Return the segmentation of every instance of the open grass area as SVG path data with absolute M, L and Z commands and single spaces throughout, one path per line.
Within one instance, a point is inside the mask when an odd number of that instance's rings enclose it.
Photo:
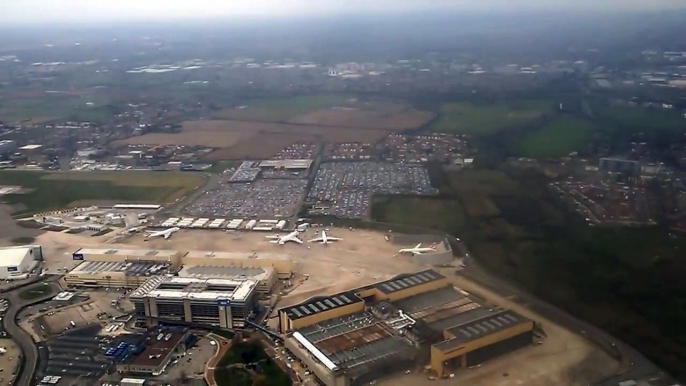
M 445 231 L 462 229 L 465 224 L 465 216 L 464 209 L 458 200 L 449 200 L 426 197 L 384 196 L 378 196 L 374 198 L 373 208 L 374 212 L 373 218 L 377 221 L 407 225 Z
M 539 158 L 555 158 L 567 155 L 572 152 L 582 149 L 589 141 L 593 132 L 599 129 L 594 123 L 583 119 L 573 118 L 562 118 L 556 120 L 539 130 L 532 133 L 521 142 L 520 156 Z
M 0 185 L 18 185 L 31 190 L 28 194 L 4 195 L 3 200 L 10 204 L 21 204 L 26 208 L 20 213 L 25 214 L 63 208 L 75 203 L 117 201 L 122 202 L 149 203 L 164 203 L 171 202 L 183 196 L 204 183 L 204 175 L 193 173 L 151 172 L 66 172 L 54 173 L 19 171 L 2 171 L 0 175 Z
M 250 99 L 242 102 L 240 107 L 223 109 L 213 113 L 213 118 L 223 119 L 251 120 L 273 122 L 285 122 L 297 115 L 312 112 L 316 110 L 334 107 L 345 103 L 352 98 L 355 98 L 354 95 L 338 94 L 312 94 L 314 95 L 291 96 L 263 98 Z
M 116 112 L 112 106 L 108 105 L 109 101 L 104 98 L 96 96 L 82 96 L 66 94 L 43 94 L 35 97 L 27 98 L 6 98 L 0 99 L 0 120 L 11 121 L 21 121 L 25 120 L 42 121 L 53 119 L 70 119 L 88 121 L 101 121 L 110 117 Z
M 228 350 L 217 366 L 215 373 L 215 380 L 219 386 L 240 386 L 247 385 L 289 386 L 292 384 L 291 380 L 265 352 L 258 342 L 252 341 L 245 342 L 237 342 Z
M 41 283 L 36 285 L 29 287 L 23 290 L 19 293 L 19 297 L 25 300 L 29 300 L 36 299 L 40 297 L 48 294 L 52 292 L 52 287 L 45 283 Z
M 628 106 L 606 106 L 593 109 L 599 119 L 606 120 L 616 123 L 626 128 L 637 130 L 651 130 L 678 131 L 683 130 L 686 126 L 686 120 L 678 111 L 663 109 Z
M 481 135 L 493 134 L 508 128 L 528 123 L 550 112 L 552 108 L 552 102 L 545 100 L 530 100 L 528 101 L 504 102 L 488 105 L 478 105 L 470 103 L 451 103 L 441 106 L 438 118 L 430 124 L 428 130 L 433 132 L 458 133 L 462 134 Z

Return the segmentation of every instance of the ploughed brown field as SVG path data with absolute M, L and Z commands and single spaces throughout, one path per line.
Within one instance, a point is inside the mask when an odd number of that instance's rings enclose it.
M 183 130 L 178 133 L 152 133 L 113 142 L 111 145 L 115 147 L 140 144 L 147 145 L 182 145 L 207 147 L 216 149 L 206 156 L 206 161 L 217 161 L 225 159 L 259 159 L 270 158 L 285 147 L 297 142 L 324 142 L 335 143 L 358 142 L 375 143 L 393 132 L 416 128 L 424 124 L 433 118 L 433 113 L 417 110 L 404 104 L 380 103 L 375 105 L 370 109 L 341 108 L 323 109 L 292 116 L 288 119 L 280 122 L 273 122 L 274 116 L 269 114 L 248 114 L 248 109 L 225 109 L 220 112 L 221 119 L 202 121 L 187 121 L 182 124 Z

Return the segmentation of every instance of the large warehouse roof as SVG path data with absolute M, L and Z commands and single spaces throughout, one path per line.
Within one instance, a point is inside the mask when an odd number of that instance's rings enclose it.
M 224 259 L 251 260 L 255 260 L 259 259 L 266 260 L 289 260 L 288 255 L 280 253 L 261 253 L 235 252 L 213 251 L 208 251 L 194 250 L 186 253 L 185 258 L 201 258 Z
M 118 255 L 138 257 L 148 257 L 152 256 L 159 257 L 174 257 L 178 252 L 174 250 L 137 249 L 128 249 L 106 248 L 82 248 L 73 253 L 75 254 L 92 255 Z
M 416 273 L 399 275 L 389 280 L 374 284 L 372 285 L 382 292 L 388 294 L 405 289 L 445 278 L 444 276 L 431 269 L 427 269 Z
M 375 318 L 370 314 L 362 312 L 328 320 L 296 331 L 316 349 L 314 355 L 317 351 L 326 357 L 337 368 L 350 370 L 363 365 L 371 366 L 376 362 L 392 359 L 396 356 L 408 355 L 413 356 L 414 352 L 412 345 L 408 342 L 390 333 L 389 328 L 384 326 L 384 321 Z
M 448 333 L 454 335 L 455 337 L 435 345 L 440 349 L 444 350 L 454 347 L 461 346 L 471 341 L 487 336 L 523 323 L 530 323 L 530 320 L 512 311 L 508 310 L 491 315 L 460 325 L 448 329 Z
M 128 275 L 133 275 L 140 276 L 148 274 L 157 274 L 167 268 L 166 265 L 152 262 L 110 262 L 88 261 L 84 261 L 72 270 L 69 274 L 91 274 L 113 272 L 122 272 Z
M 295 320 L 315 314 L 363 301 L 356 294 L 354 290 L 328 296 L 319 296 L 311 298 L 304 302 L 282 309 L 281 311 L 285 312 L 291 320 Z
M 31 247 L 23 246 L 16 247 L 12 247 L 0 248 L 0 265 L 5 266 L 19 266 L 22 262 L 27 254 L 29 254 L 32 249 Z
M 141 298 L 152 297 L 160 299 L 183 299 L 185 298 L 203 300 L 216 300 L 245 301 L 258 284 L 258 281 L 249 279 L 241 280 L 190 278 L 159 276 L 150 278 L 130 295 L 131 298 Z

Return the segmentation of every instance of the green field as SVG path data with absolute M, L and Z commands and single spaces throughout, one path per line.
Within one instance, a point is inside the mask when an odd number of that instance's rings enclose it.
M 486 135 L 496 133 L 508 128 L 525 124 L 531 122 L 544 115 L 551 112 L 552 102 L 544 100 L 529 100 L 531 101 L 503 102 L 487 105 L 479 105 L 463 102 L 446 104 L 441 107 L 437 119 L 430 124 L 428 130 L 432 132 L 439 132 L 478 135 Z
M 72 205 L 84 205 L 89 203 L 111 201 L 145 203 L 164 203 L 171 202 L 183 196 L 204 183 L 204 176 L 195 173 L 147 172 L 62 172 L 54 173 L 19 171 L 1 171 L 0 176 L 0 185 L 18 185 L 31 190 L 28 194 L 4 195 L 3 200 L 10 204 L 20 204 L 25 207 L 19 213 L 27 214 L 63 208 Z
M 28 300 L 36 299 L 40 297 L 48 294 L 52 292 L 52 287 L 46 283 L 42 283 L 27 288 L 23 290 L 18 294 L 21 299 Z
M 265 98 L 248 100 L 245 105 L 255 107 L 262 107 L 280 109 L 286 109 L 300 111 L 311 111 L 319 109 L 330 108 L 344 103 L 355 96 L 350 95 L 334 94 L 318 94 L 312 95 Z
M 523 139 L 519 153 L 520 156 L 536 158 L 554 158 L 568 155 L 569 153 L 583 149 L 590 139 L 593 132 L 598 130 L 598 126 L 587 120 L 575 118 L 561 118 L 554 121 L 539 130 L 532 133 Z
M 249 386 L 253 385 L 278 386 L 289 386 L 292 384 L 291 380 L 272 359 L 267 356 L 260 344 L 254 341 L 236 342 L 220 361 L 215 371 L 215 379 L 218 386 Z M 247 364 L 257 364 L 260 369 L 250 370 L 243 367 Z
M 374 212 L 373 217 L 377 221 L 407 225 L 439 230 L 459 230 L 463 228 L 465 224 L 465 216 L 464 209 L 458 200 L 446 200 L 427 197 L 383 196 L 378 196 L 374 198 L 373 208 Z
M 279 122 L 287 121 L 297 115 L 309 113 L 318 110 L 331 108 L 345 103 L 356 96 L 344 94 L 318 94 L 313 95 L 291 96 L 248 99 L 238 104 L 248 107 L 243 109 L 229 108 L 216 111 L 213 114 L 213 118 L 220 119 L 254 120 L 262 121 Z
M 639 130 L 647 130 L 651 129 L 669 131 L 683 131 L 686 127 L 686 121 L 678 111 L 662 109 L 626 106 L 608 106 L 604 107 L 597 107 L 593 110 L 597 115 L 599 119 L 613 122 L 620 125 L 624 128 Z
M 109 118 L 114 114 L 116 109 L 110 105 L 108 99 L 97 96 L 74 96 L 63 94 L 30 98 L 8 98 L 0 99 L 0 121 L 21 121 L 25 120 L 44 121 L 54 119 L 69 119 L 85 121 L 102 121 Z M 87 103 L 93 103 L 89 106 Z

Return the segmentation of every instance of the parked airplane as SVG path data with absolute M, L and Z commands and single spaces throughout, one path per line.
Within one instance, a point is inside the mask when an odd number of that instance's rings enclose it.
M 181 229 L 177 227 L 173 227 L 162 231 L 152 232 L 147 235 L 147 238 L 164 237 L 165 239 L 169 239 L 173 233 L 180 230 Z
M 327 236 L 326 231 L 322 231 L 321 237 L 309 240 L 308 242 L 321 242 L 321 244 L 328 244 L 334 241 L 338 241 L 343 239 L 341 238 Z
M 409 253 L 413 255 L 421 254 L 423 253 L 430 252 L 434 252 L 436 248 L 430 247 L 421 247 L 421 243 L 416 246 L 417 247 L 411 248 L 401 249 L 400 248 L 399 253 Z
M 0 354 L 5 354 L 7 351 L 5 347 L 0 347 Z
M 298 238 L 299 232 L 296 230 L 284 236 L 279 235 L 265 236 L 266 238 L 271 239 L 270 242 L 275 244 L 284 245 L 285 243 L 290 241 L 295 242 L 302 244 L 303 242 L 302 240 Z

